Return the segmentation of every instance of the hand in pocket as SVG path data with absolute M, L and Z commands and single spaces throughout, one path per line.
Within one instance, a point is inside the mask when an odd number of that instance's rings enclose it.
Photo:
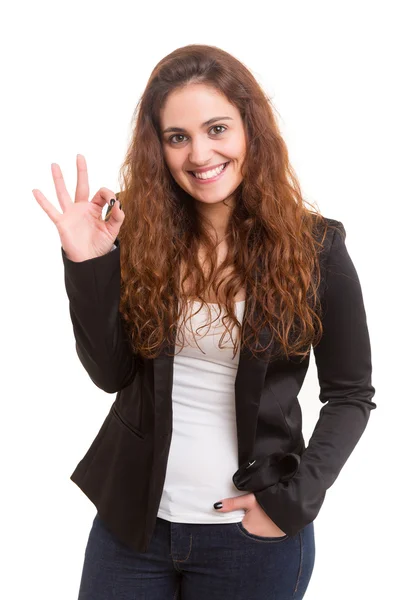
M 221 512 L 228 512 L 236 510 L 244 509 L 246 512 L 242 522 L 243 527 L 251 534 L 267 537 L 281 537 L 287 534 L 279 528 L 265 512 L 258 503 L 254 494 L 250 493 L 243 495 L 225 499 L 221 501 L 223 505 L 218 511 Z

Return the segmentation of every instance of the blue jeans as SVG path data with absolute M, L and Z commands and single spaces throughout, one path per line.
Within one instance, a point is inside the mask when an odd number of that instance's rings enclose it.
M 173 523 L 158 517 L 148 552 L 144 554 L 136 552 L 116 539 L 96 513 L 87 543 L 78 600 L 286 600 L 303 598 L 312 574 L 315 556 L 314 527 L 312 522 L 293 537 L 262 537 L 248 532 L 241 523 L 205 524 Z

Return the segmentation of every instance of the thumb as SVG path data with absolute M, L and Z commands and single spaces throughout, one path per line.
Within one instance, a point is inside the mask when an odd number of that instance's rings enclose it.
M 215 503 L 214 506 L 215 509 L 222 513 L 243 509 L 247 510 L 251 508 L 253 494 L 246 494 L 235 497 L 227 498 Z
M 122 207 L 119 200 L 116 200 L 113 204 L 111 199 L 110 205 L 107 211 L 105 218 L 105 224 L 110 234 L 114 239 L 118 236 L 120 228 L 125 217 Z

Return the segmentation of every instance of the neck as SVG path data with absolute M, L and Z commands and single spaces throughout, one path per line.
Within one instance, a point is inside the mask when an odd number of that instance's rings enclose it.
M 226 199 L 217 203 L 211 204 L 207 204 L 196 200 L 196 208 L 199 215 L 205 224 L 207 230 L 215 241 L 218 246 L 227 236 L 228 225 L 234 206 L 234 198 L 231 196 Z

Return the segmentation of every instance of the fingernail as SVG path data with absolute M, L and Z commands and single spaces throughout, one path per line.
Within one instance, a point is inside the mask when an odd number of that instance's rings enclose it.
M 112 208 L 115 203 L 116 199 L 114 198 L 113 197 L 110 201 L 110 203 L 109 203 Z
M 222 508 L 223 504 L 222 502 L 218 502 L 213 505 L 215 509 L 219 509 Z

